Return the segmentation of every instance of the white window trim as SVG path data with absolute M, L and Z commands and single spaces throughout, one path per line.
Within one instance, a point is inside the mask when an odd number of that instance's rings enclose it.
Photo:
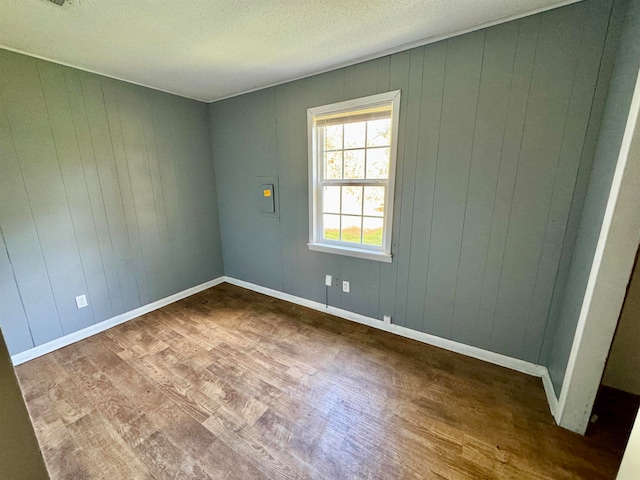
M 384 93 L 307 109 L 309 180 L 309 241 L 308 246 L 310 250 L 336 254 L 390 263 L 392 262 L 391 247 L 392 243 L 393 215 L 398 136 L 400 99 L 401 91 L 397 90 Z M 347 245 L 341 242 L 333 242 L 322 239 L 321 232 L 318 231 L 321 202 L 319 183 L 321 162 L 316 160 L 317 151 L 314 118 L 324 114 L 341 112 L 388 103 L 392 104 L 390 157 L 388 187 L 386 188 L 383 246 L 371 248 Z

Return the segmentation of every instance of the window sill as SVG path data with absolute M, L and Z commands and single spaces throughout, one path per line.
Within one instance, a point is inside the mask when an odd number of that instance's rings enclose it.
M 392 255 L 389 253 L 343 246 L 318 243 L 308 243 L 309 250 L 359 258 L 388 263 L 392 263 Z

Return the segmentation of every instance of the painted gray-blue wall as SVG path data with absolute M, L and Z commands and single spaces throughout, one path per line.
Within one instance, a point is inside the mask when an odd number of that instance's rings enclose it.
M 592 111 L 597 86 L 606 90 L 606 82 L 598 82 L 612 7 L 610 0 L 590 0 L 375 60 L 211 104 L 210 112 L 225 271 L 227 275 L 319 302 L 325 302 L 324 274 L 352 282 L 349 295 L 332 286 L 328 292 L 329 304 L 376 318 L 389 313 L 397 324 L 533 362 L 539 363 L 562 255 L 571 257 L 571 247 L 565 240 L 571 211 L 581 211 L 581 203 L 573 198 L 580 171 L 588 171 L 593 155 L 584 142 L 600 130 L 600 116 Z M 394 262 L 390 264 L 308 251 L 308 171 L 306 123 L 306 108 L 397 89 L 402 89 L 392 253 Z M 279 217 L 260 216 L 255 192 L 261 176 L 279 177 Z
M 611 80 L 606 99 L 606 105 L 589 180 L 576 239 L 570 266 L 567 273 L 566 286 L 559 296 L 558 308 L 554 313 L 555 330 L 549 330 L 546 342 L 550 345 L 548 356 L 543 360 L 548 367 L 556 392 L 560 392 L 569 358 L 601 228 L 612 181 L 618 158 L 640 64 L 640 0 L 630 0 L 619 3 L 619 12 L 615 12 L 620 18 L 615 20 L 622 28 Z
M 212 279 L 223 274 L 207 105 L 13 53 L 0 49 L 0 252 L 0 323 L 12 355 Z M 77 310 L 74 297 L 86 293 L 90 307 Z
M 0 303 L 0 323 L 14 354 L 224 274 L 228 275 L 323 303 L 325 297 L 324 274 L 351 281 L 350 295 L 333 286 L 328 293 L 329 304 L 377 318 L 389 313 L 397 324 L 549 366 L 557 389 L 564 371 L 612 173 L 612 159 L 622 134 L 620 109 L 630 97 L 625 71 L 639 58 L 629 19 L 610 92 L 607 96 L 614 59 L 624 1 L 612 10 L 611 0 L 591 0 L 361 64 L 216 103 L 210 106 L 0 50 Z M 308 234 L 306 108 L 395 89 L 403 90 L 391 265 L 308 251 Z M 255 189 L 266 178 L 278 184 L 279 215 L 259 215 Z M 91 307 L 77 310 L 73 297 L 86 293 Z M 218 193 L 213 180 L 212 143 Z

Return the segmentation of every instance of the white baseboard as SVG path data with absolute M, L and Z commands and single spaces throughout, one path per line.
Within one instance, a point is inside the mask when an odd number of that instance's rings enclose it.
M 148 313 L 195 294 L 224 282 L 224 277 L 218 277 L 218 278 L 190 288 L 157 301 L 138 308 L 64 336 L 20 353 L 16 354 L 11 357 L 13 364 L 16 366 L 69 345 L 78 341 L 89 337 L 113 327 Z
M 385 331 L 464 355 L 491 363 L 533 376 L 541 378 L 551 413 L 556 421 L 559 414 L 558 398 L 555 392 L 547 367 L 453 341 L 393 324 L 387 324 L 380 320 L 370 317 L 334 307 L 283 292 L 229 277 L 224 277 L 225 282 L 299 305 L 323 312 L 329 313 L 338 317 Z
M 548 372 L 546 367 L 511 357 L 461 343 L 393 324 L 387 324 L 377 319 L 320 303 L 230 277 L 225 277 L 225 282 L 316 310 L 328 313 L 352 321 L 441 348 L 501 366 L 530 375 L 543 378 Z
M 202 291 L 225 282 L 276 298 L 362 324 L 464 355 L 504 367 L 542 379 L 550 410 L 555 419 L 559 413 L 558 400 L 547 368 L 543 366 L 436 336 L 393 324 L 387 324 L 380 320 L 310 300 L 283 292 L 229 277 L 222 276 L 126 313 L 117 316 L 12 356 L 12 362 L 16 366 L 91 336 Z

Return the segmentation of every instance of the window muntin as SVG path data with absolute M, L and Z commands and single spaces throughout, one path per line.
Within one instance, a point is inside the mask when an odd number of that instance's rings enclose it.
M 310 249 L 318 250 L 390 262 L 391 226 L 399 102 L 400 91 L 386 93 L 326 106 L 308 109 L 310 180 Z

